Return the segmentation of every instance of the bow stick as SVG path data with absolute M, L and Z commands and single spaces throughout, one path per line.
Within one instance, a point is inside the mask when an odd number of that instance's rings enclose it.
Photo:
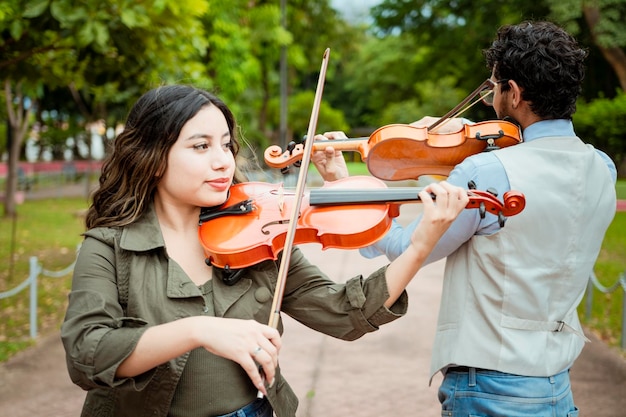
M 297 226 L 297 222 L 300 214 L 301 204 L 304 194 L 304 189 L 313 146 L 313 139 L 306 142 L 295 192 L 295 200 L 288 227 L 280 265 L 279 268 L 278 277 L 272 305 L 272 310 L 268 325 L 274 328 L 278 328 L 282 300 L 286 283 L 287 274 Z M 330 50 L 328 47 L 324 53 L 314 101 L 307 133 L 307 138 L 313 138 L 315 134 L 317 126 L 317 122 L 329 57 Z
M 276 288 L 273 299 L 268 325 L 276 329 L 279 323 L 281 306 L 285 288 L 290 259 L 296 232 L 298 218 L 299 218 L 302 200 L 304 196 L 304 191 L 314 140 L 306 141 L 304 153 L 296 186 L 294 203 L 287 231 L 277 278 Z M 325 78 L 329 57 L 330 50 L 328 47 L 324 53 L 314 101 L 309 124 L 308 129 L 307 137 L 313 138 L 317 128 L 317 122 Z M 263 395 L 260 390 L 257 394 L 257 398 L 262 398 Z

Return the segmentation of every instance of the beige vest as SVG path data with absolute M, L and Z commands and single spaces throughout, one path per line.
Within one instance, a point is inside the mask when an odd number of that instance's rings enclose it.
M 505 226 L 497 233 L 486 236 L 476 235 L 447 258 L 440 310 L 431 366 L 431 376 L 450 365 L 469 366 L 528 376 L 550 376 L 568 368 L 580 353 L 585 340 L 576 309 L 583 296 L 606 230 L 613 218 L 616 207 L 615 187 L 607 166 L 594 149 L 575 137 L 552 137 L 538 139 L 495 152 L 506 170 L 512 189 L 524 192 L 527 207 L 519 214 L 507 219 Z

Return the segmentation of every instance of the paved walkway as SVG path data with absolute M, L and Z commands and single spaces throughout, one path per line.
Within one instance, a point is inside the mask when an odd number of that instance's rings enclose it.
M 285 332 L 280 360 L 285 375 L 300 398 L 300 405 L 297 417 L 341 417 L 354 414 L 357 409 L 359 417 L 381 417 L 401 415 L 421 417 L 435 417 L 440 415 L 436 392 L 441 378 L 436 376 L 431 387 L 428 385 L 429 361 L 440 296 L 443 261 L 423 268 L 409 287 L 410 307 L 407 316 L 383 327 L 378 331 L 353 342 L 339 341 L 317 333 L 285 316 Z M 36 416 L 61 417 L 79 416 L 85 394 L 68 379 L 64 361 L 64 353 L 57 333 L 39 339 L 36 346 L 19 354 L 0 366 L 0 415 L 9 417 L 32 417 Z M 576 403 L 581 410 L 580 417 L 613 417 L 626 416 L 626 359 L 600 341 L 593 334 L 587 333 L 592 342 L 587 345 L 572 371 L 572 381 Z M 383 264 L 383 259 L 369 260 L 362 258 L 357 251 L 328 250 L 322 252 L 317 244 L 302 246 L 309 259 L 318 264 L 336 280 L 341 281 L 354 275 L 372 271 Z M 401 219 L 414 216 L 417 205 L 403 205 Z

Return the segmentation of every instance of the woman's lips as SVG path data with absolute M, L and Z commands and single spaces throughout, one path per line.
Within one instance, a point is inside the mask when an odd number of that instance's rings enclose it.
M 221 191 L 227 190 L 230 185 L 230 179 L 228 178 L 218 178 L 220 179 L 216 179 L 208 181 L 207 182 L 210 186 L 216 190 Z

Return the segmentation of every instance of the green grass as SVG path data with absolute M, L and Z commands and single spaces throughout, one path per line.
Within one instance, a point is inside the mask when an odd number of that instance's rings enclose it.
M 622 313 L 623 309 L 624 289 L 620 285 L 613 291 L 607 294 L 594 288 L 591 315 L 587 320 L 587 313 L 584 299 L 578 309 L 579 316 L 584 324 L 595 331 L 598 336 L 612 346 L 621 346 Z M 597 278 L 601 285 L 607 288 L 614 286 L 622 273 L 626 272 L 626 222 L 626 212 L 617 213 L 604 238 L 603 245 L 594 269 Z
M 65 269 L 74 261 L 78 244 L 82 241 L 80 235 L 84 227 L 82 213 L 87 207 L 87 202 L 83 199 L 60 198 L 47 200 L 27 201 L 17 207 L 17 217 L 0 219 L 0 292 L 10 291 L 29 277 L 29 258 L 35 256 L 44 270 L 56 272 Z M 29 291 L 27 287 L 16 295 L 0 300 L 0 361 L 4 361 L 15 353 L 34 343 L 30 338 L 29 317 Z M 58 329 L 65 311 L 67 298 L 71 285 L 71 273 L 66 276 L 57 278 L 38 275 L 38 333 L 45 334 Z M 11 251 L 14 256 L 11 263 Z
M 616 186 L 616 190 L 617 198 L 620 199 L 626 199 L 626 180 L 621 180 L 617 182 Z

